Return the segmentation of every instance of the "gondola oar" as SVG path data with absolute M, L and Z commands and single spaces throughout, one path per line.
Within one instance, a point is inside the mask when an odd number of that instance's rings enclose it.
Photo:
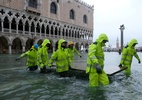
M 112 76 L 128 68 L 126 67 L 122 67 L 121 69 L 117 71 L 110 74 L 106 74 L 109 76 Z

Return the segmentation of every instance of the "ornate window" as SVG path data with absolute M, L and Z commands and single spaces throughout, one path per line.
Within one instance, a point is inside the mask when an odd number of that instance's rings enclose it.
M 87 16 L 85 14 L 83 17 L 83 23 L 87 23 Z
M 56 14 L 57 14 L 57 8 L 55 3 L 53 1 L 50 6 L 50 12 Z
M 29 5 L 30 7 L 37 8 L 37 0 L 29 0 Z
M 70 19 L 75 19 L 75 17 L 73 9 L 71 10 L 70 11 Z

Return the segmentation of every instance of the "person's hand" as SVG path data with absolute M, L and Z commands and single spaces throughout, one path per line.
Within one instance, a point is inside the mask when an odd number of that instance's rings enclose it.
M 16 61 L 20 60 L 20 57 L 18 57 L 15 59 Z
M 140 64 L 141 62 L 139 59 L 138 63 Z
M 98 74 L 102 74 L 102 68 L 98 63 L 95 67 Z
M 121 69 L 122 65 L 123 64 L 119 64 L 118 68 L 119 66 Z

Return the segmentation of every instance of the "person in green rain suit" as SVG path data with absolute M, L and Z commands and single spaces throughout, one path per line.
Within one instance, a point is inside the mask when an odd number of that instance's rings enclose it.
M 89 47 L 88 54 L 87 62 L 86 73 L 89 74 L 89 85 L 90 87 L 94 87 L 100 85 L 105 85 L 109 84 L 109 80 L 107 75 L 103 69 L 104 65 L 104 53 L 102 47 L 105 46 L 105 43 L 108 42 L 108 38 L 106 34 L 102 33 L 96 41 L 97 42 L 92 43 Z
M 48 64 L 49 59 L 48 56 L 48 49 L 50 46 L 50 41 L 47 39 L 45 39 L 42 43 L 40 47 L 39 48 L 38 53 L 38 57 L 37 61 L 38 59 L 38 64 L 40 68 L 40 73 L 46 73 L 47 71 L 46 67 Z
M 71 40 L 68 45 L 68 46 L 67 50 L 68 52 L 72 63 L 74 59 L 74 55 L 75 53 L 79 56 L 82 57 L 80 53 L 78 52 L 74 46 L 74 44 Z
M 129 44 L 125 47 L 123 48 L 121 60 L 119 65 L 120 69 L 123 65 L 124 66 L 128 68 L 124 71 L 126 76 L 129 76 L 131 73 L 131 65 L 133 57 L 134 55 L 138 61 L 138 63 L 141 63 L 140 59 L 137 53 L 135 48 L 136 44 L 138 44 L 137 40 L 136 39 L 132 39 Z
M 58 42 L 58 48 L 52 55 L 49 61 L 49 62 L 48 66 L 51 67 L 52 67 L 53 62 L 55 61 L 56 63 L 56 72 L 59 73 L 60 77 L 68 77 L 68 72 L 71 60 L 70 61 L 69 55 L 66 49 L 67 47 L 67 43 L 64 39 L 60 39 Z
M 34 71 L 38 69 L 37 62 L 37 56 L 38 48 L 38 44 L 34 44 L 31 49 L 24 53 L 19 56 L 21 57 L 16 58 L 16 60 L 20 60 L 22 58 L 27 56 L 28 58 L 27 59 L 27 63 L 26 64 L 28 67 L 29 71 Z

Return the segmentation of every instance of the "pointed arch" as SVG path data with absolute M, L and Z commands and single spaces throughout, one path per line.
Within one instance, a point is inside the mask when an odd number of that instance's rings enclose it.
M 68 29 L 66 29 L 66 36 L 69 36 Z
M 73 9 L 71 9 L 70 12 L 70 19 L 75 19 L 75 13 Z
M 23 31 L 23 23 L 21 18 L 19 21 L 18 28 L 19 30 Z
M 22 51 L 22 44 L 21 40 L 17 37 L 12 41 L 12 52 L 15 53 L 21 53 Z
M 45 32 L 45 26 L 46 25 L 42 24 L 41 31 L 42 34 L 46 33 Z
M 35 30 L 35 26 L 33 21 L 31 24 L 31 32 L 34 32 Z
M 9 42 L 7 41 L 10 41 L 9 38 L 8 38 L 5 36 L 0 36 L 0 53 L 8 53 L 8 48 L 9 50 L 8 45 Z
M 4 28 L 8 28 L 9 30 L 9 20 L 7 16 L 4 18 Z
M 11 24 L 11 29 L 17 30 L 16 29 L 16 20 L 17 19 L 13 18 Z
M 57 27 L 55 27 L 55 35 L 57 35 L 58 31 Z
M 29 22 L 27 20 L 25 23 L 25 31 L 29 31 Z
M 87 15 L 84 15 L 83 18 L 83 23 L 86 23 L 87 25 Z
M 46 34 L 49 34 L 49 25 L 47 25 L 46 30 Z
M 54 14 L 57 14 L 57 7 L 55 3 L 53 1 L 50 6 L 50 12 Z
M 38 22 L 37 25 L 36 29 L 37 33 L 40 33 L 40 24 Z
M 55 27 L 51 26 L 51 35 L 53 35 L 54 28 Z

